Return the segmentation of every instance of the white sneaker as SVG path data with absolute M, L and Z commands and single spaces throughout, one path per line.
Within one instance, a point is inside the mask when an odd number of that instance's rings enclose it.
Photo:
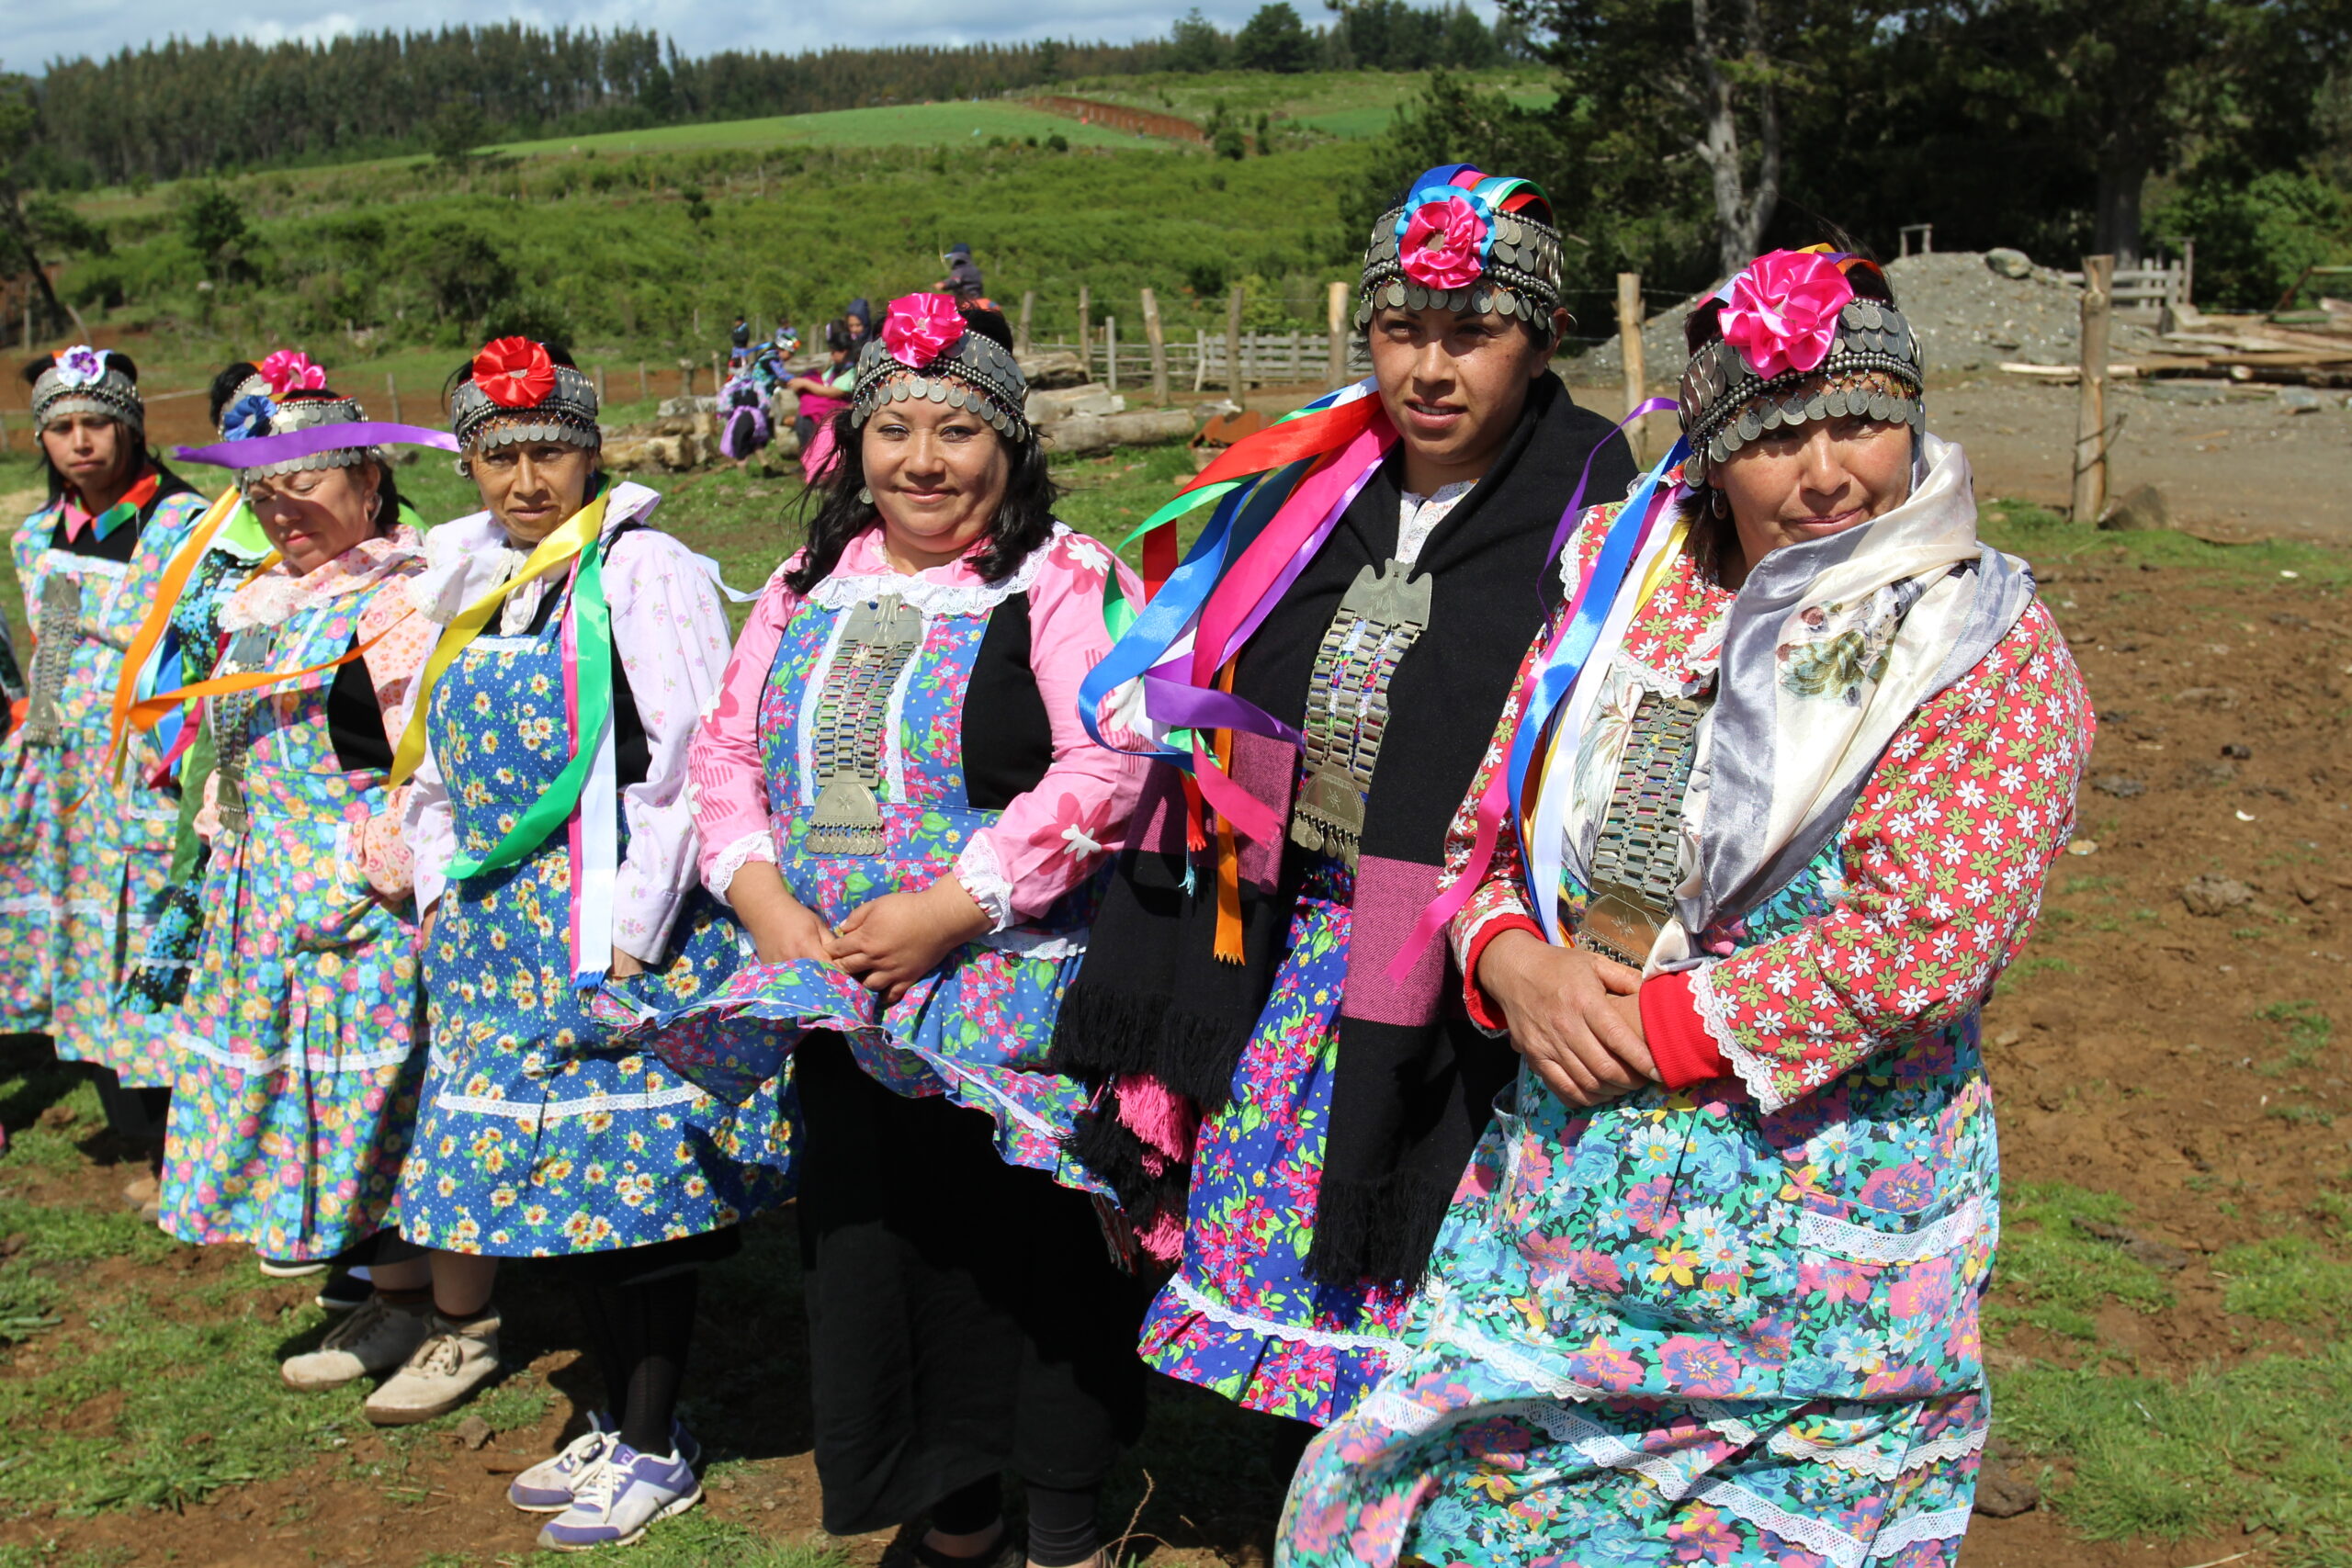
M 391 1371 L 407 1361 L 425 1338 L 427 1308 L 404 1309 L 387 1305 L 380 1297 L 372 1296 L 330 1329 L 317 1350 L 288 1359 L 281 1365 L 281 1377 L 289 1387 L 309 1392 L 339 1388 L 365 1377 Z
M 458 1407 L 499 1373 L 498 1315 L 489 1312 L 461 1325 L 435 1311 L 426 1314 L 426 1336 L 399 1371 L 372 1393 L 364 1405 L 365 1417 L 376 1425 L 408 1425 L 429 1420 Z
M 508 1499 L 519 1510 L 535 1513 L 560 1512 L 571 1506 L 582 1486 L 617 1439 L 605 1414 L 599 1411 L 589 1413 L 589 1428 L 553 1457 L 524 1470 L 510 1485 Z
M 543 1528 L 537 1539 L 540 1546 L 559 1551 L 585 1551 L 609 1545 L 628 1545 L 641 1538 L 651 1524 L 687 1510 L 701 1499 L 702 1490 L 691 1467 L 678 1452 L 664 1456 L 643 1455 L 616 1440 L 594 1472 L 584 1479 L 571 1506 Z

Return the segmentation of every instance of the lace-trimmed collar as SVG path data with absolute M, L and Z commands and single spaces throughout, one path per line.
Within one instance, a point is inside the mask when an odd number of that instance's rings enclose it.
M 466 515 L 433 528 L 424 538 L 425 570 L 411 580 L 406 590 L 412 605 L 437 624 L 447 625 L 470 602 L 506 581 L 529 555 L 532 546 L 514 543 L 486 510 Z M 607 537 L 623 524 L 650 517 L 662 499 L 659 492 L 630 480 L 613 485 L 603 534 Z
M 1057 521 L 1049 537 L 1032 550 L 1018 570 L 995 584 L 983 581 L 968 563 L 969 557 L 909 575 L 890 570 L 881 547 L 879 527 L 869 529 L 850 543 L 834 572 L 813 587 L 806 598 L 809 604 L 837 612 L 865 601 L 892 593 L 928 617 L 984 615 L 1013 595 L 1028 592 L 1035 582 L 1050 552 L 1074 531 Z
M 423 539 L 414 529 L 403 523 L 388 535 L 368 538 L 301 578 L 293 577 L 283 561 L 237 589 L 223 607 L 220 624 L 225 632 L 256 626 L 277 626 L 327 601 L 355 595 L 390 578 L 424 555 Z

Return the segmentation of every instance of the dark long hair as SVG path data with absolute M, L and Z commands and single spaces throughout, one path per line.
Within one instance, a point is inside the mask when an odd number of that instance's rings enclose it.
M 55 506 L 70 488 L 62 473 L 55 468 L 38 427 L 34 431 L 34 446 L 42 469 L 47 489 L 47 505 Z M 107 368 L 121 370 L 136 388 L 139 370 L 130 356 L 112 349 L 98 351 Z M 29 390 L 55 362 L 51 355 L 40 355 L 25 364 L 20 374 Z M 133 443 L 130 457 L 131 472 L 135 476 L 146 467 L 162 467 L 153 451 Z M 135 427 L 119 418 L 112 421 L 117 426 L 119 442 L 124 440 Z
M 1041 443 L 1034 429 L 1018 443 L 1006 436 L 1010 469 L 1004 497 L 982 537 L 985 547 L 971 558 L 971 564 L 986 582 L 997 583 L 1019 570 L 1030 554 L 1051 538 L 1057 491 Z M 851 409 L 842 409 L 830 422 L 837 457 L 814 514 L 808 523 L 806 545 L 799 565 L 786 574 L 785 581 L 795 592 L 806 594 L 834 570 L 851 541 L 880 522 L 875 504 L 860 498 L 866 486 L 859 430 L 851 423 Z M 963 313 L 967 325 L 1011 349 L 1011 333 L 1000 312 L 969 310 Z

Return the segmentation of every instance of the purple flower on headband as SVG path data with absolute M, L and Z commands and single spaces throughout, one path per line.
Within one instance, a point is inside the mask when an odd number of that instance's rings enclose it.
M 239 399 L 224 412 L 221 431 L 224 439 L 232 441 L 242 440 L 260 434 L 268 423 L 278 412 L 277 406 L 266 394 L 255 392 Z
M 54 364 L 60 381 L 70 387 L 83 387 L 94 384 L 102 379 L 105 373 L 104 355 L 91 346 L 85 344 L 68 348 L 54 355 Z

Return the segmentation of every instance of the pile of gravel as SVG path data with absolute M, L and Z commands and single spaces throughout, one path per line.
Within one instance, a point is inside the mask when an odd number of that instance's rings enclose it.
M 2052 270 L 2033 265 L 2017 252 L 1917 254 L 1888 264 L 1887 274 L 1899 305 L 1919 335 L 1930 378 L 1992 369 L 2004 361 L 2067 367 L 2077 363 L 2081 289 Z M 1643 332 L 1645 374 L 1654 388 L 1670 386 L 1686 361 L 1681 326 L 1689 307 L 1684 303 L 1647 320 Z M 1575 360 L 1569 375 L 1580 383 L 1609 384 L 1623 379 L 1620 343 L 1612 337 Z M 2118 355 L 2154 351 L 2159 345 L 2153 325 L 2116 320 L 2111 326 L 2111 345 Z

